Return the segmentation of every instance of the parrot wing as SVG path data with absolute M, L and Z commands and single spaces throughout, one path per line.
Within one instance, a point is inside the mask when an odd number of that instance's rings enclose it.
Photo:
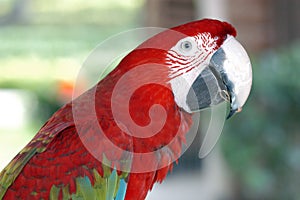
M 120 200 L 124 199 L 127 184 L 125 181 L 129 173 L 121 173 L 103 164 L 88 153 L 77 134 L 72 115 L 72 104 L 69 103 L 53 115 L 46 123 L 31 141 L 4 169 L 0 175 L 0 199 L 26 199 L 30 197 L 30 199 L 76 199 L 86 200 L 95 199 L 105 199 L 109 200 L 113 199 Z
M 8 190 L 22 172 L 23 168 L 28 164 L 33 157 L 47 151 L 47 147 L 58 135 L 67 130 L 75 130 L 75 127 L 72 115 L 72 101 L 56 112 L 44 125 L 28 145 L 26 145 L 0 173 L 0 200 L 5 196 Z M 92 185 L 88 176 L 75 177 L 76 193 L 71 195 L 69 191 L 60 188 L 55 185 L 52 186 L 49 198 L 52 199 L 59 199 L 62 191 L 64 199 L 67 195 L 67 199 L 71 198 L 75 200 L 80 199 L 80 200 L 85 199 L 105 199 L 109 200 L 113 199 L 118 200 L 124 200 L 127 187 L 126 177 L 128 180 L 128 174 L 124 173 L 119 176 L 116 170 L 111 171 L 108 167 L 104 165 L 102 170 L 104 174 L 99 174 L 95 168 L 90 170 L 93 175 L 94 184 Z M 121 59 L 121 58 L 105 68 L 100 79 L 101 80 L 118 65 Z M 35 192 L 31 193 L 35 195 Z
M 72 125 L 69 123 L 60 123 L 53 126 L 47 127 L 47 124 L 51 124 L 51 121 L 55 121 L 55 116 L 51 117 L 41 129 L 37 135 L 32 139 L 30 143 L 25 146 L 14 158 L 2 171 L 0 174 L 0 199 L 2 199 L 5 194 L 7 190 L 12 184 L 21 172 L 24 167 L 35 154 L 41 153 L 45 151 L 47 146 L 53 139 L 58 133 Z M 68 109 L 68 105 L 66 104 L 65 109 Z M 50 131 L 51 128 L 55 131 Z

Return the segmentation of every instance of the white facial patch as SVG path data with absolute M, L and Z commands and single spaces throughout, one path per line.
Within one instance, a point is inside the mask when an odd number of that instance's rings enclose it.
M 211 37 L 211 33 L 203 33 L 193 37 L 188 37 L 184 38 L 177 42 L 175 46 L 169 50 L 166 62 L 170 69 L 169 77 L 171 78 L 170 82 L 175 98 L 177 105 L 182 108 L 188 112 L 191 112 L 186 102 L 188 93 L 193 83 L 200 74 L 205 67 L 209 64 L 211 57 L 216 50 L 217 45 L 215 39 Z

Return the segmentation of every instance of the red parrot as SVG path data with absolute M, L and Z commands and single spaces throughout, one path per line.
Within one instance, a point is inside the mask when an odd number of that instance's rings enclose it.
M 225 101 L 230 102 L 230 110 L 229 117 L 240 110 L 245 103 L 250 91 L 252 80 L 251 64 L 247 54 L 242 46 L 235 40 L 236 30 L 228 23 L 210 19 L 204 19 L 175 27 L 164 31 L 150 38 L 133 50 L 121 60 L 117 67 L 90 89 L 58 110 L 43 126 L 29 143 L 8 165 L 0 174 L 0 199 L 58 199 L 143 200 L 156 182 L 162 182 L 181 154 L 186 135 L 193 123 L 192 115 L 202 109 L 213 106 Z

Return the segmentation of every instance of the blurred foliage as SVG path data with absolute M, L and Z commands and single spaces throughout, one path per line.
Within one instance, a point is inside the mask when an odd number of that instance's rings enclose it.
M 50 2 L 46 0 L 24 0 L 30 4 L 20 9 L 26 9 L 26 21 L 15 22 L 7 20 L 16 5 L 21 3 L 23 0 L 1 0 L 0 6 L 0 88 L 20 89 L 33 91 L 38 99 L 38 106 L 37 113 L 32 113 L 35 120 L 39 121 L 38 126 L 50 117 L 64 102 L 60 102 L 58 98 L 58 93 L 60 80 L 73 82 L 84 60 L 95 47 L 101 42 L 110 36 L 136 26 L 142 20 L 138 17 L 143 0 L 126 0 L 122 1 L 112 0 L 93 0 L 89 1 L 75 0 L 54 0 Z
M 2 0 L 0 3 L 0 16 L 9 15 L 17 4 L 21 5 L 22 3 L 26 1 L 21 9 L 26 9 L 26 17 L 27 21 L 21 21 L 22 23 L 29 24 L 56 25 L 60 24 L 64 25 L 68 24 L 72 25 L 77 24 L 102 25 L 113 26 L 117 25 L 119 26 L 126 25 L 130 21 L 134 24 L 136 21 L 136 9 L 141 7 L 143 0 L 125 0 L 121 1 L 115 0 L 91 0 L 87 1 L 77 0 L 54 0 L 50 1 L 44 0 Z
M 288 47 L 277 50 L 271 50 L 266 52 L 254 62 L 253 81 L 253 88 L 249 99 L 242 113 L 238 117 L 234 117 L 226 126 L 225 134 L 222 138 L 225 155 L 230 164 L 237 181 L 236 185 L 240 193 L 240 199 L 300 199 L 300 193 L 299 189 L 300 181 L 300 125 L 299 121 L 300 117 L 300 77 L 300 43 L 296 43 Z

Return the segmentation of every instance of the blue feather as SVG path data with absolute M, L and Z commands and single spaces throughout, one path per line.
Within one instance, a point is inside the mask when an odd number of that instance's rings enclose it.
M 124 179 L 121 179 L 119 184 L 119 188 L 117 193 L 116 198 L 115 200 L 124 200 L 126 192 L 127 186 L 127 184 Z
M 114 169 L 111 173 L 107 181 L 107 189 L 106 200 L 112 200 L 114 196 L 115 192 L 115 191 L 117 187 L 118 176 L 116 170 Z

